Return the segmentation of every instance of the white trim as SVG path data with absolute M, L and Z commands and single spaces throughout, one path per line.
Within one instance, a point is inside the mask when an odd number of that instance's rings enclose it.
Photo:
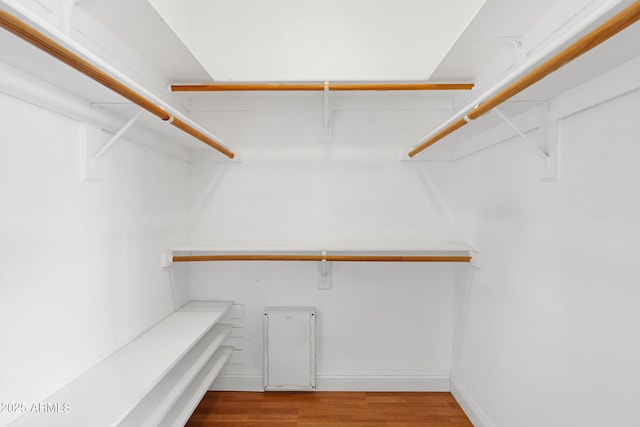
M 495 427 L 495 425 L 491 422 L 489 418 L 482 410 L 477 401 L 473 398 L 469 392 L 457 379 L 453 374 L 451 377 L 451 392 L 453 396 L 465 413 L 475 427 Z
M 227 369 L 223 369 L 209 388 L 209 390 L 240 391 L 249 391 L 260 392 L 264 391 L 263 378 L 263 371 L 249 371 L 227 372 Z
M 447 392 L 451 390 L 449 371 L 423 371 L 409 372 L 401 371 L 395 372 L 334 372 L 318 373 L 316 377 L 316 391 L 410 391 L 433 392 Z M 246 391 L 263 391 L 263 378 L 262 371 L 245 371 L 227 372 L 223 371 L 216 379 L 209 390 Z
M 363 373 L 337 373 L 319 374 L 317 377 L 317 390 L 328 391 L 410 391 L 435 392 L 446 392 L 450 391 L 450 375 L 449 371 L 421 372 L 385 372 Z

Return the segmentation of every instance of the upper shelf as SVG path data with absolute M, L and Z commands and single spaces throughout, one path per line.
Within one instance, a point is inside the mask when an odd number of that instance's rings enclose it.
M 257 240 L 253 241 L 225 240 L 218 240 L 191 242 L 174 246 L 170 249 L 174 252 L 186 252 L 197 253 L 208 252 L 231 253 L 278 253 L 291 252 L 302 253 L 307 252 L 316 253 L 324 251 L 335 253 L 362 252 L 392 253 L 405 252 L 464 254 L 474 250 L 471 246 L 453 242 L 433 242 L 400 240 L 394 241 L 386 239 L 382 240 L 351 241 L 347 243 L 342 243 L 314 241 Z
M 86 100 L 90 93 L 95 95 L 88 101 L 106 104 L 116 104 L 128 101 L 146 110 L 166 123 L 215 149 L 231 159 L 235 155 L 206 130 L 198 126 L 176 109 L 91 52 L 56 28 L 40 18 L 21 5 L 9 0 L 1 0 L 0 5 L 0 24 L 6 31 L 1 31 L 0 40 L 6 49 L 1 59 L 45 81 L 66 89 L 76 88 L 71 92 Z M 118 94 L 114 97 L 111 93 L 104 95 L 104 91 Z M 72 83 L 77 78 L 78 86 Z M 170 127 L 164 126 L 163 132 Z
M 502 103 L 511 103 L 508 107 L 515 114 L 532 108 L 532 104 L 547 101 L 562 93 L 602 74 L 640 55 L 640 46 L 636 41 L 640 36 L 640 26 L 635 24 L 640 18 L 640 3 L 635 2 L 623 9 L 619 10 L 626 2 L 621 3 L 598 16 L 588 19 L 571 32 L 558 38 L 543 51 L 531 57 L 523 64 L 513 69 L 498 83 L 492 88 L 478 93 L 449 120 L 426 136 L 408 155 L 412 157 L 446 137 L 451 142 L 462 142 L 485 130 L 497 126 L 501 121 L 495 117 L 478 119 Z

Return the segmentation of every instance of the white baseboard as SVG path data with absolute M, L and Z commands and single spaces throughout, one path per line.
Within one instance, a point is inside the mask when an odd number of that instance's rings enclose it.
M 440 371 L 430 372 L 421 371 L 417 372 L 392 372 L 336 373 L 319 373 L 316 378 L 317 389 L 327 391 L 429 391 L 433 392 L 450 390 L 450 375 L 449 371 Z
M 450 371 L 419 371 L 417 372 L 360 372 L 356 373 L 350 372 L 319 372 L 316 377 L 316 390 L 321 391 L 411 391 L 434 392 L 445 392 L 450 391 Z M 220 374 L 210 388 L 210 390 L 249 391 L 263 391 L 263 377 L 261 371 L 243 371 L 241 372 L 225 372 Z
M 209 389 L 211 390 L 228 391 L 264 391 L 263 376 L 262 371 L 249 371 L 227 372 L 223 370 L 217 377 Z
M 463 385 L 452 375 L 451 378 L 451 392 L 454 397 L 472 423 L 476 427 L 494 427 L 494 425 L 482 410 L 477 402 Z

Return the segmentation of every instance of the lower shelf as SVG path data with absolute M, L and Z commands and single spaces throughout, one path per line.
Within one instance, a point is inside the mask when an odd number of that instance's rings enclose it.
M 233 349 L 230 347 L 222 347 L 216 353 L 201 370 L 193 381 L 163 419 L 158 425 L 160 427 L 170 427 L 168 426 L 182 427 L 192 414 L 210 386 L 230 357 Z
M 231 306 L 230 302 L 193 301 L 187 304 L 52 395 L 45 403 L 66 403 L 70 411 L 59 413 L 30 412 L 17 419 L 11 426 L 86 427 L 129 426 L 134 427 L 165 425 L 183 425 L 231 354 L 231 348 L 220 346 L 232 329 L 230 325 L 217 324 Z

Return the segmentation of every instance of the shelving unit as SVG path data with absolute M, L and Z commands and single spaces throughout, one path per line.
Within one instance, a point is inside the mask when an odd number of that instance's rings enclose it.
M 318 289 L 331 289 L 331 262 L 397 262 L 424 263 L 434 262 L 439 263 L 469 263 L 475 267 L 480 267 L 479 253 L 469 246 L 448 242 L 431 243 L 419 242 L 361 242 L 348 245 L 334 245 L 318 242 L 310 243 L 275 241 L 245 242 L 227 242 L 219 241 L 193 243 L 176 246 L 167 252 L 162 265 L 164 269 L 174 263 L 193 262 L 284 261 L 291 262 L 318 262 Z
M 215 242 L 195 242 L 172 247 L 168 253 L 168 264 L 175 262 L 219 261 L 317 261 L 384 262 L 470 262 L 474 251 L 471 247 L 459 244 L 447 242 L 432 243 L 414 242 L 386 242 L 382 243 L 370 242 L 355 242 L 349 245 L 338 245 L 320 242 L 296 242 L 274 241 L 240 242 L 219 241 Z
M 253 241 L 255 242 L 234 241 L 194 242 L 173 247 L 163 255 L 162 268 L 167 268 L 174 263 L 195 262 L 225 262 L 256 261 L 316 262 L 318 266 L 318 288 L 327 290 L 332 288 L 332 262 L 359 262 L 378 263 L 382 262 L 405 263 L 468 263 L 477 268 L 481 266 L 479 252 L 468 246 L 450 242 L 397 241 L 393 242 L 386 239 L 382 241 L 370 241 L 339 245 L 323 242 Z
M 231 302 L 192 301 L 184 306 L 52 395 L 44 403 L 69 405 L 69 411 L 56 413 L 30 412 L 15 421 L 12 426 L 123 426 L 183 425 L 230 356 L 232 348 L 220 346 L 231 331 L 231 326 L 218 323 L 231 306 Z
M 0 0 L 0 43 L 3 47 L 0 60 L 42 81 L 64 89 L 80 100 L 87 100 L 93 107 L 97 106 L 115 116 L 122 116 L 123 112 L 121 106 L 136 106 L 132 115 L 144 111 L 149 112 L 134 120 L 146 129 L 176 142 L 189 149 L 200 149 L 202 142 L 230 159 L 236 155 L 217 137 L 188 118 L 186 114 L 89 50 L 78 42 L 34 13 L 18 1 L 12 0 Z M 33 97 L 48 105 L 50 100 L 41 101 L 42 94 L 37 95 L 21 93 L 9 92 L 31 101 Z M 84 115 L 74 111 L 69 115 L 75 118 Z

